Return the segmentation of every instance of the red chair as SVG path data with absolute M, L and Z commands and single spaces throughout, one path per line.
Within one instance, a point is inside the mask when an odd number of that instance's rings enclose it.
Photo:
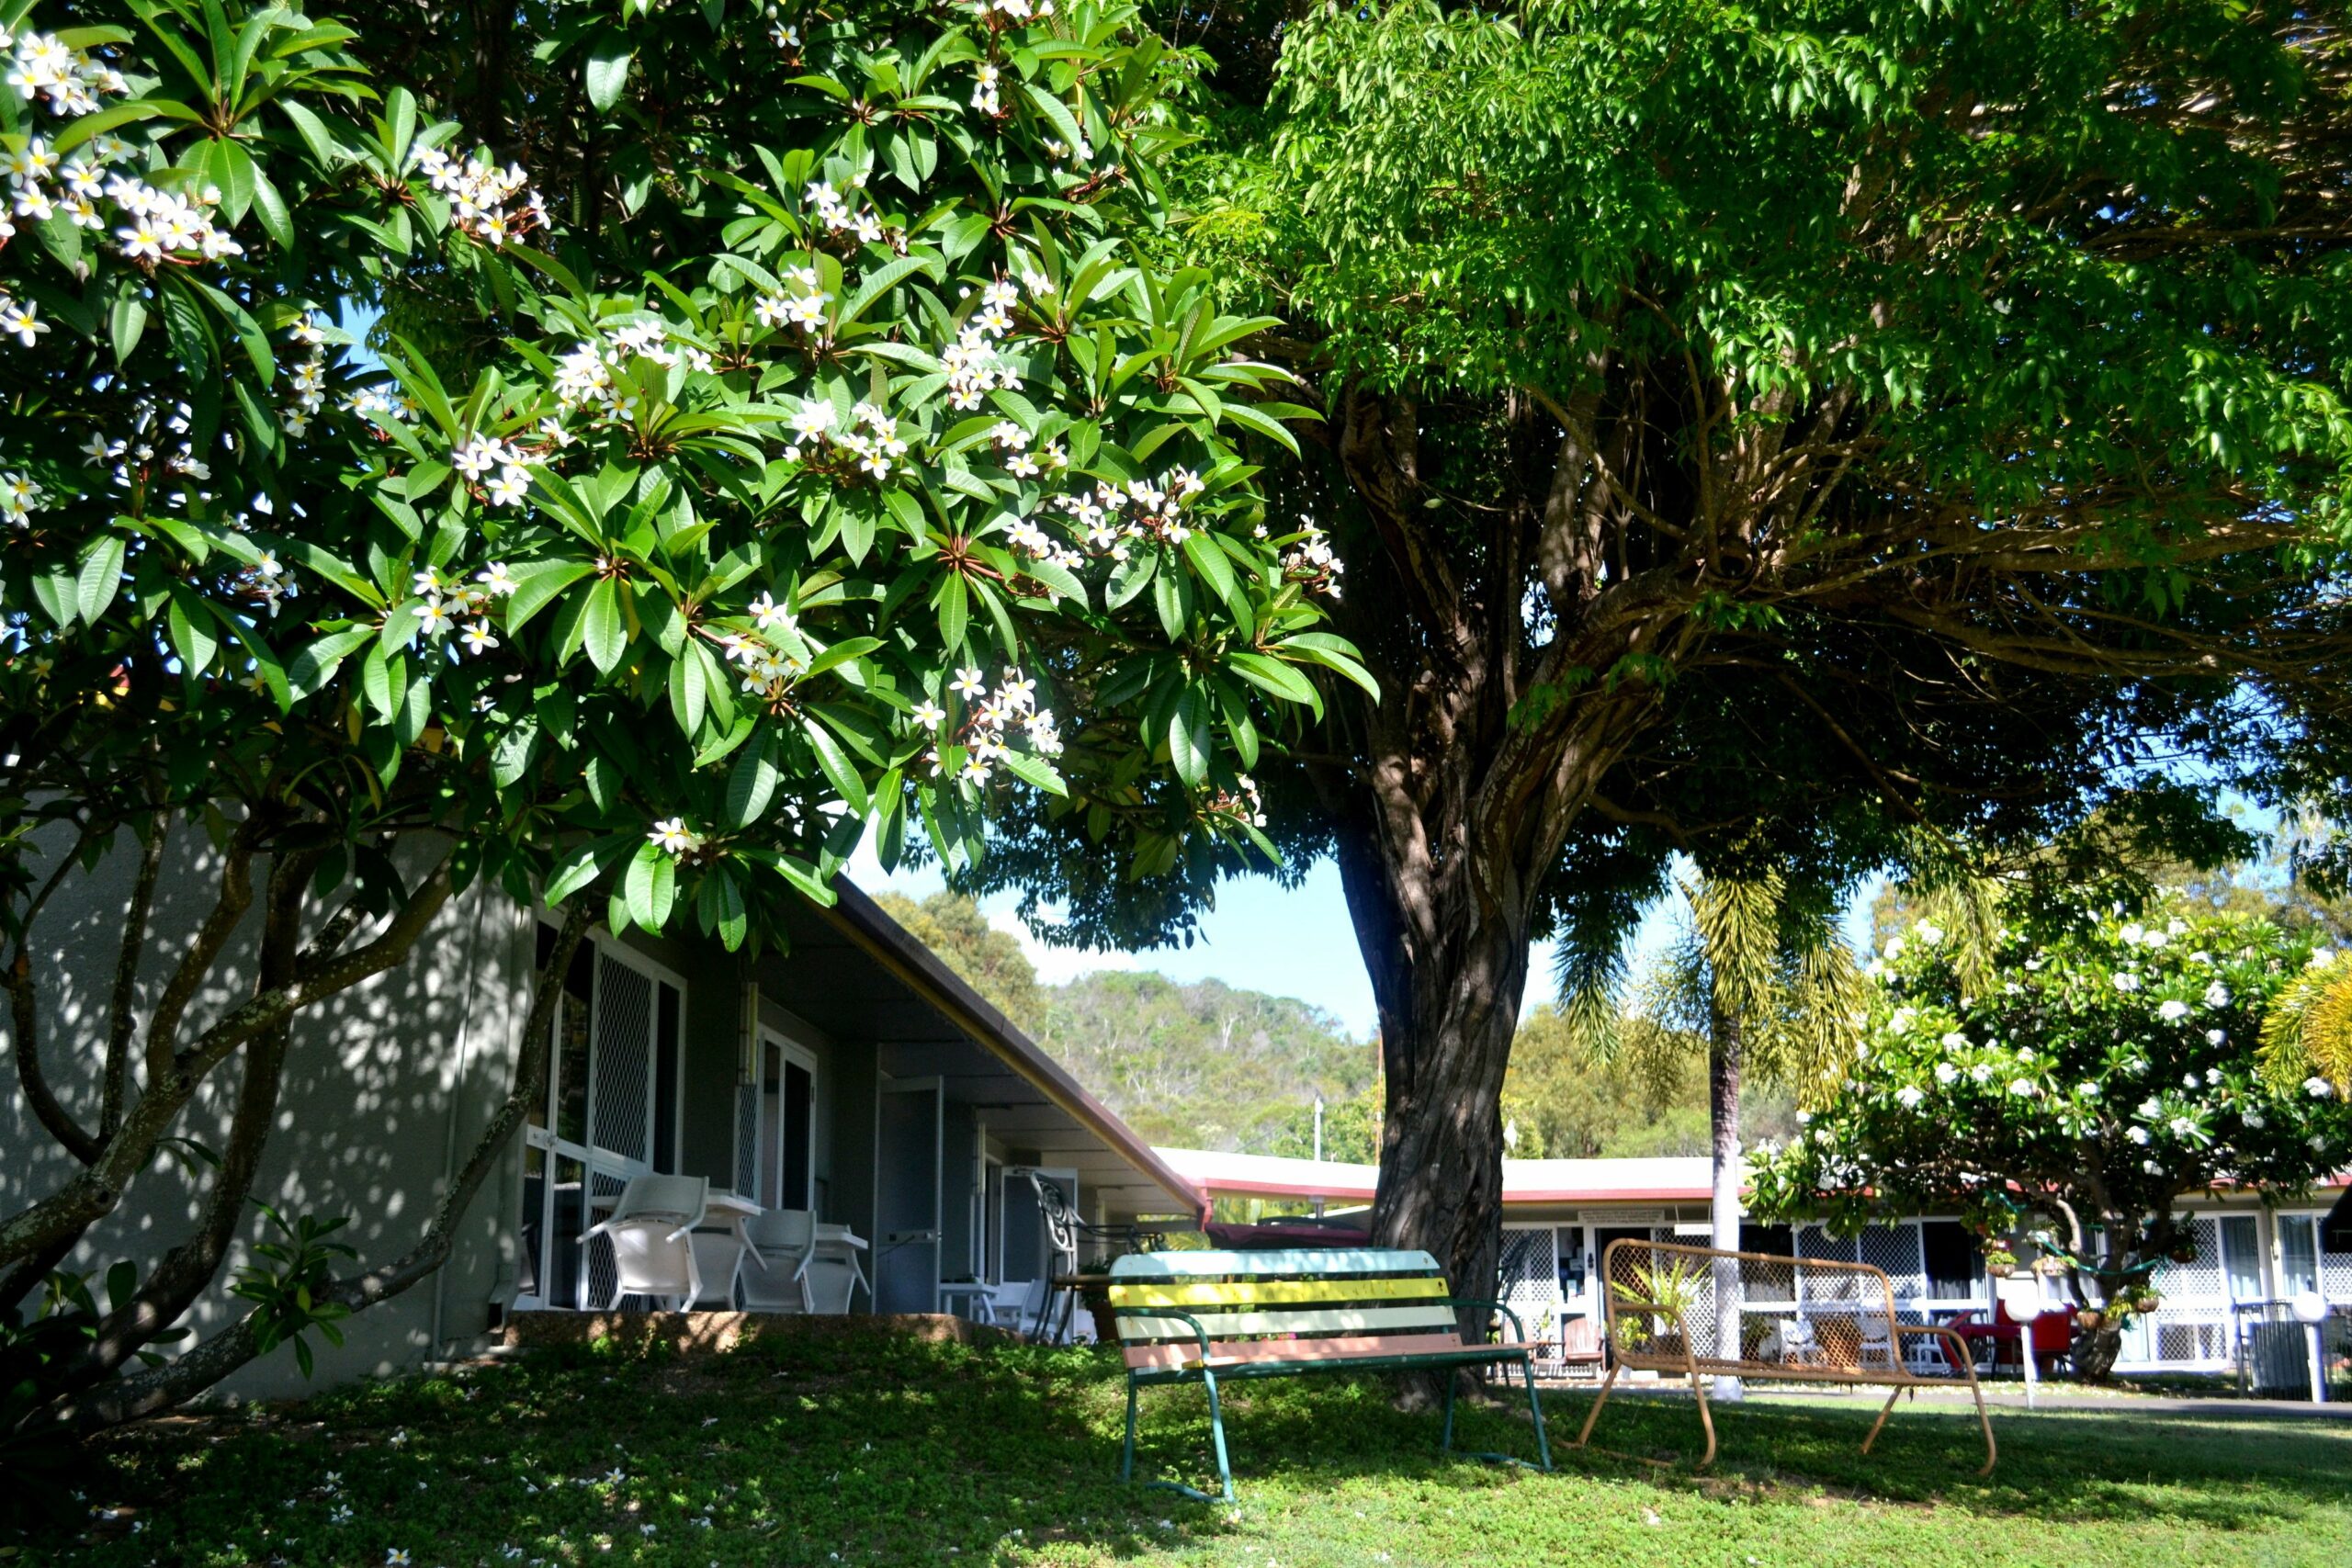
M 1978 1314 L 1973 1311 L 1954 1318 L 1945 1325 L 1967 1342 L 1973 1355 L 1979 1340 L 1989 1342 L 1991 1365 L 1998 1367 L 2007 1348 L 2009 1361 L 2016 1362 L 2018 1343 L 2022 1339 L 2021 1325 L 2010 1315 L 2005 1304 L 1996 1301 L 1993 1323 L 1977 1322 Z M 2072 1324 L 2068 1313 L 2040 1314 L 2032 1322 L 2032 1349 L 2041 1369 L 2051 1370 L 2056 1360 L 2072 1355 Z

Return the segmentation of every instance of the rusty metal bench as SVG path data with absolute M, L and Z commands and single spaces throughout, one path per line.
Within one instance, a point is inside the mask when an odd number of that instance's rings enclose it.
M 1707 1440 L 1702 1468 L 1716 1457 L 1716 1436 L 1702 1379 L 1718 1374 L 1753 1380 L 1887 1386 L 1891 1391 L 1861 1448 L 1868 1454 L 1903 1392 L 1963 1381 L 1973 1397 L 1987 1456 L 1980 1474 L 1991 1473 L 1998 1453 L 1972 1361 L 1958 1335 L 1943 1326 L 1901 1323 L 1896 1317 L 1892 1280 L 1871 1265 L 1752 1253 L 1622 1237 L 1610 1245 L 1602 1261 L 1610 1369 L 1573 1448 L 1586 1447 L 1618 1375 L 1626 1369 L 1689 1378 Z M 1924 1375 L 1904 1351 L 1914 1341 L 1940 1346 L 1953 1376 Z M 1723 1354 L 1718 1301 L 1732 1292 L 1742 1314 L 1739 1343 Z

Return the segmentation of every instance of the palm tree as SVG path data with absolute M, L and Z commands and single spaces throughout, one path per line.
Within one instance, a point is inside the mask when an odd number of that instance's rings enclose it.
M 2263 1022 L 2261 1065 L 2266 1075 L 2284 1083 L 2316 1077 L 2326 1079 L 2336 1094 L 2352 1098 L 2352 959 L 2333 953 L 2312 964 L 2274 999 Z
M 1865 981 L 1836 926 L 1832 898 L 1795 898 L 1778 871 L 1743 874 L 1691 874 L 1679 884 L 1690 908 L 1679 939 L 1663 960 L 1637 977 L 1630 974 L 1622 946 L 1597 952 L 1564 945 L 1559 961 L 1562 1010 L 1577 1037 L 1594 1056 L 1671 1071 L 1675 1054 L 1704 1047 L 1708 1068 L 1712 1173 L 1711 1222 L 1717 1247 L 1736 1247 L 1741 1170 L 1740 1091 L 1749 1077 L 1813 1099 L 1839 1077 L 1860 1035 Z M 1736 1264 L 1716 1265 L 1717 1344 L 1736 1356 L 1741 1333 Z M 1718 1379 L 1718 1397 L 1737 1398 L 1737 1380 Z

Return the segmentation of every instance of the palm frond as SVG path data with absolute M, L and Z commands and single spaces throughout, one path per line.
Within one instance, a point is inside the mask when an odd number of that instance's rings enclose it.
M 2352 1096 L 2352 961 L 2340 960 L 2307 968 L 2271 1004 L 2263 1024 L 2260 1066 L 2265 1074 L 2281 1084 L 2296 1084 L 2314 1075 L 2327 1080 L 2340 1095 Z

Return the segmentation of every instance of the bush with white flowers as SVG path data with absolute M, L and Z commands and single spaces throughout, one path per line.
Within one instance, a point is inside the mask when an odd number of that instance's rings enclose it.
M 2187 1242 L 2177 1207 L 2182 1195 L 2233 1183 L 2287 1195 L 2352 1162 L 2352 1117 L 2324 1079 L 2281 1087 L 2262 1075 L 2256 1061 L 2265 1006 L 2311 959 L 2309 945 L 2264 920 L 2180 905 L 2095 919 L 2042 939 L 2007 928 L 1980 971 L 1942 933 L 1924 925 L 1891 940 L 1871 970 L 1877 983 L 1867 1038 L 1852 1068 L 1813 1111 L 1797 1139 L 1756 1157 L 1754 1209 L 1778 1217 L 1817 1216 L 1842 1229 L 1903 1213 L 1960 1213 L 1993 1239 L 2020 1237 L 2066 1257 L 2078 1303 L 2086 1307 L 2134 1300 L 2157 1261 Z M 2112 1362 L 2117 1314 L 2109 1313 L 2082 1359 L 2095 1371 Z
M 1234 857 L 1269 852 L 1247 772 L 1333 679 L 1363 680 L 1347 645 L 1319 629 L 1335 566 L 1306 534 L 1269 534 L 1247 448 L 1291 441 L 1275 374 L 1242 351 L 1262 321 L 1220 315 L 1206 275 L 1159 268 L 1127 237 L 1163 221 L 1153 167 L 1187 71 L 1124 4 L 885 6 L 785 22 L 756 5 L 566 6 L 511 17 L 526 73 L 483 85 L 496 124 L 458 125 L 386 78 L 414 64 L 404 15 L 327 22 L 242 0 L 2 0 L 0 333 L 0 938 L 21 958 L 62 864 L 179 858 L 210 837 L 190 983 L 208 984 L 248 908 L 262 954 L 248 1003 L 197 1027 L 174 1007 L 106 1029 L 103 1108 L 58 1091 L 36 1061 L 55 998 L 28 966 L 5 964 L 28 1109 L 79 1174 L 0 1226 L 0 1303 L 105 1215 L 215 1070 L 274 1039 L 294 1012 L 404 960 L 442 904 L 478 877 L 619 928 L 695 925 L 732 946 L 766 939 L 795 898 L 818 897 L 867 830 L 893 864 L 915 844 L 955 864 L 980 854 L 991 808 L 1017 790 L 1065 798 L 1106 844 L 1148 869 L 1183 847 Z M 438 1222 L 417 1251 L 322 1293 L 359 1307 L 429 1271 L 447 1240 Z M 121 962 L 139 966 L 153 887 L 130 899 Z M 383 311 L 366 353 L 345 327 L 360 309 Z M 188 1302 L 156 1300 L 140 1321 L 169 1323 Z

